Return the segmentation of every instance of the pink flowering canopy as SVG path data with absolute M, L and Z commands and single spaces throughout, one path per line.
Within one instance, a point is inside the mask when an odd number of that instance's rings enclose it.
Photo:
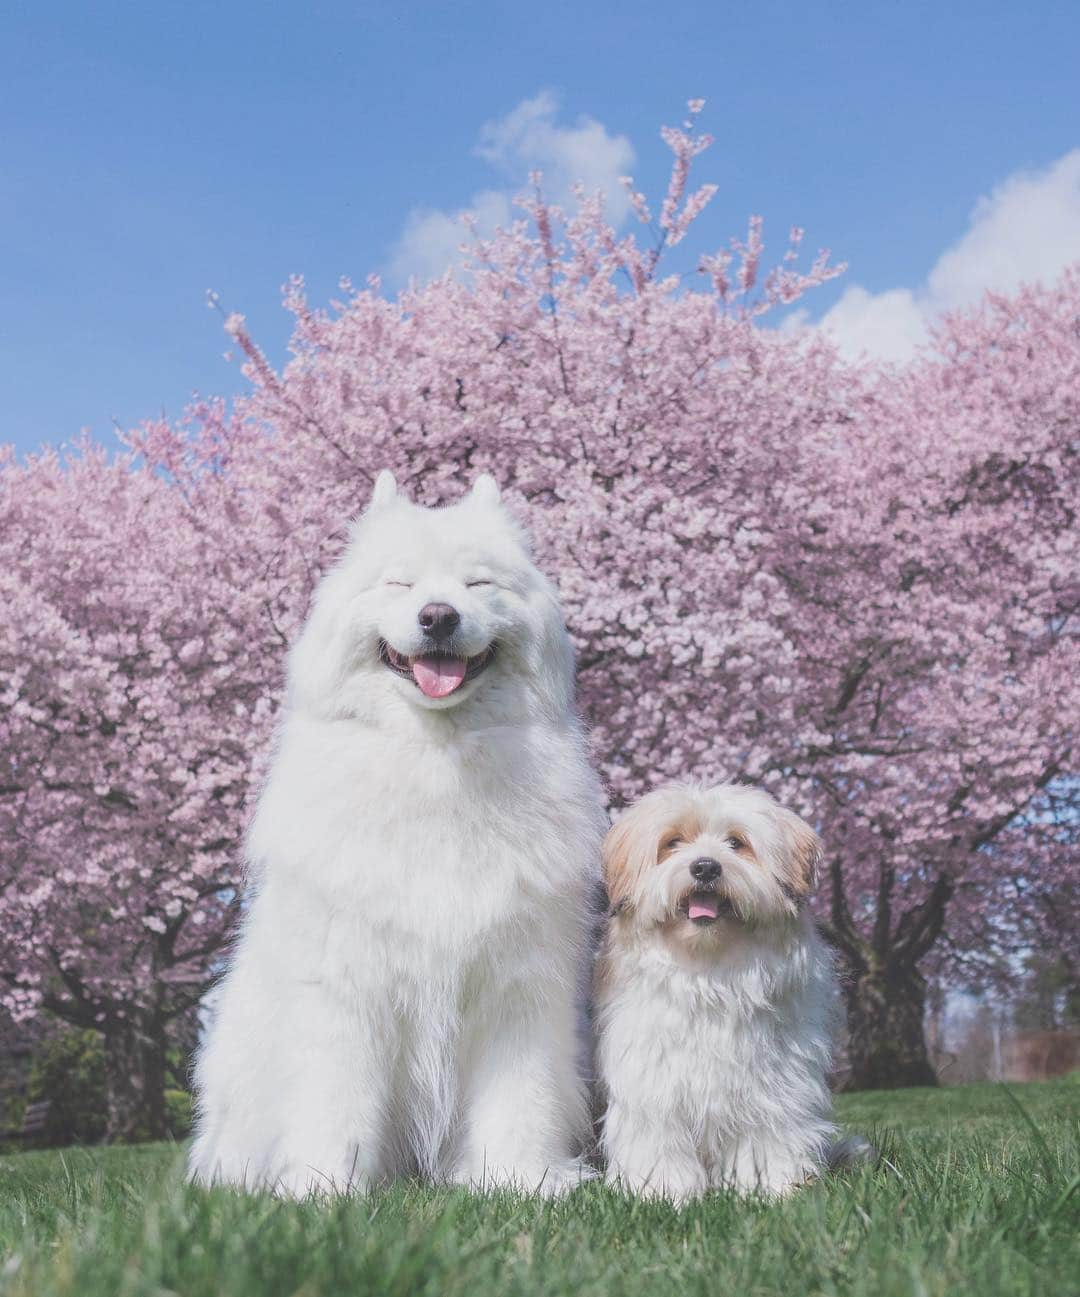
M 465 230 L 467 269 L 387 299 L 375 280 L 322 310 L 309 305 L 300 279 L 285 290 L 295 322 L 290 363 L 275 372 L 235 314 L 225 324 L 243 354 L 250 392 L 232 405 L 201 403 L 181 426 L 153 421 L 129 436 L 130 456 L 113 465 L 86 449 L 65 467 L 50 459 L 4 466 L 0 510 L 4 617 L 0 638 L 3 743 L 0 926 L 11 1010 L 87 1005 L 94 1015 L 144 995 L 197 995 L 235 912 L 243 806 L 280 697 L 283 653 L 304 615 L 311 590 L 385 466 L 423 503 L 454 499 L 481 470 L 493 472 L 534 537 L 537 561 L 557 580 L 578 654 L 580 700 L 614 804 L 678 777 L 759 780 L 820 827 L 828 848 L 821 921 L 855 964 L 898 950 L 947 962 L 1030 939 L 1075 885 L 1076 550 L 1077 434 L 1080 424 L 1080 272 L 945 320 L 928 352 L 906 369 L 843 365 L 825 339 L 771 329 L 758 318 L 834 275 L 824 254 L 799 271 L 801 231 L 767 272 L 760 222 L 684 276 L 665 268 L 715 187 L 690 188 L 691 163 L 709 142 L 690 121 L 664 135 L 674 154 L 671 184 L 656 216 L 628 179 L 639 234 L 617 234 L 596 197 L 583 194 L 569 214 L 545 203 L 538 180 L 518 222 L 487 240 Z
M 4 1003 L 17 1018 L 32 1014 L 43 1003 L 78 1024 L 101 1028 L 150 999 L 167 1018 L 190 1006 L 205 988 L 208 963 L 237 904 L 237 828 L 249 776 L 251 737 L 265 732 L 274 708 L 272 682 L 246 671 L 247 628 L 257 614 L 245 599 L 243 577 L 193 515 L 177 486 L 129 456 L 109 464 L 102 450 L 86 447 L 65 465 L 51 453 L 20 467 L 8 457 L 0 476 L 0 686 L 3 764 L 0 768 L 0 942 Z

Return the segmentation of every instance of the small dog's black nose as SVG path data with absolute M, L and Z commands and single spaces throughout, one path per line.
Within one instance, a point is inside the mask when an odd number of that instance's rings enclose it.
M 692 862 L 689 867 L 692 877 L 702 882 L 713 882 L 721 876 L 722 866 L 716 861 L 710 858 L 700 858 Z
M 445 639 L 451 636 L 460 623 L 460 615 L 454 607 L 445 603 L 429 603 L 422 608 L 418 615 L 418 623 L 425 632 L 435 639 Z

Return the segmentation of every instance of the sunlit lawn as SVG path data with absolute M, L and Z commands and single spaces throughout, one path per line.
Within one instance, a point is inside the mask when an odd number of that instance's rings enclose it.
M 298 1204 L 187 1187 L 182 1181 L 180 1149 L 167 1145 L 25 1153 L 0 1159 L 0 1294 L 153 1297 L 175 1295 L 334 1297 L 355 1293 L 479 1297 L 519 1294 L 763 1297 L 767 1294 L 864 1294 L 868 1297 L 1025 1294 L 1042 1297 L 1080 1295 L 1080 1077 L 1043 1084 L 859 1094 L 840 1100 L 841 1118 L 853 1129 L 871 1132 L 885 1153 L 881 1164 L 806 1189 L 778 1206 L 717 1194 L 680 1212 L 663 1205 L 628 1201 L 593 1183 L 557 1204 L 404 1185 L 386 1193 L 323 1204 Z

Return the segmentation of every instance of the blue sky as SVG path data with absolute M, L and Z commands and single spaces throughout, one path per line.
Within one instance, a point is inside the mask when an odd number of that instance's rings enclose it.
M 884 3 L 778 4 L 598 3 L 490 4 L 167 2 L 9 3 L 0 17 L 0 438 L 24 449 L 70 440 L 85 426 L 99 437 L 161 411 L 177 415 L 193 392 L 233 394 L 243 381 L 222 357 L 228 341 L 204 297 L 214 287 L 279 361 L 289 333 L 279 288 L 290 273 L 303 272 L 317 301 L 333 294 L 339 276 L 384 271 L 391 282 L 438 259 L 446 218 L 465 207 L 494 214 L 537 161 L 559 174 L 586 157 L 598 182 L 624 168 L 654 195 L 667 177 L 659 124 L 679 122 L 690 96 L 708 100 L 701 121 L 718 139 L 697 173 L 721 187 L 703 222 L 701 245 L 719 246 L 760 212 L 775 250 L 792 222 L 805 226 L 809 250 L 826 244 L 851 270 L 807 304 L 811 321 L 827 313 L 847 340 L 880 335 L 882 354 L 903 350 L 927 313 L 969 297 L 983 283 L 1048 274 L 1080 253 L 1080 4 L 1072 3 Z

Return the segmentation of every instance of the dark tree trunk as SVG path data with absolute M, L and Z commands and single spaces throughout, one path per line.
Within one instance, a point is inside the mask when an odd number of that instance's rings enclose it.
M 107 1119 L 105 1139 L 109 1142 L 131 1142 L 166 1138 L 167 1132 L 165 1101 L 165 1023 L 161 1016 L 151 1011 L 129 1007 L 124 1018 L 114 1017 L 106 1023 L 104 1035 L 105 1055 Z
M 924 1031 L 925 981 L 916 967 L 897 961 L 889 961 L 885 966 L 855 973 L 844 987 L 849 1035 L 851 1074 L 846 1087 L 853 1090 L 933 1086 L 938 1082 L 928 1054 Z

